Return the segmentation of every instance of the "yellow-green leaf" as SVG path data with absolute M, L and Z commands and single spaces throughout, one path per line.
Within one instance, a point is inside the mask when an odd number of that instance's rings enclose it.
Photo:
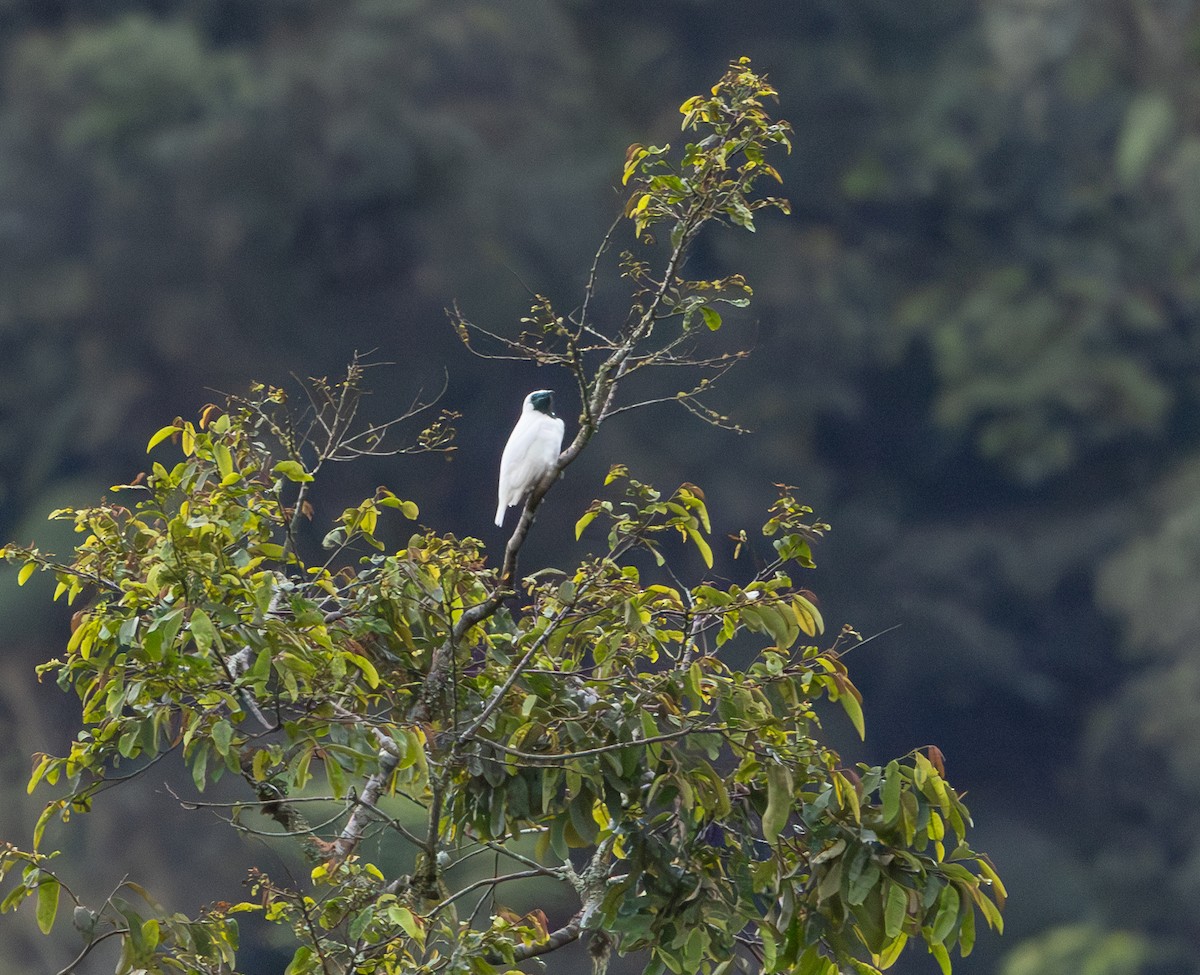
M 149 453 L 157 445 L 168 438 L 179 433 L 181 429 L 177 426 L 171 425 L 160 428 L 150 439 L 145 452 Z
M 35 850 L 39 847 L 44 834 L 45 829 L 55 814 L 61 810 L 64 804 L 62 800 L 56 800 L 49 803 L 44 807 L 35 824 L 33 831 L 33 847 Z
M 843 693 L 839 696 L 839 700 L 859 735 L 861 740 L 865 740 L 865 726 L 863 712 L 860 703 L 852 693 Z
M 929 945 L 929 949 L 937 961 L 943 975 L 952 975 L 952 967 L 948 952 L 945 946 L 940 943 L 934 942 Z
M 592 812 L 592 818 L 602 830 L 609 830 L 612 828 L 613 820 L 606 805 L 599 798 L 593 801 Z
M 277 463 L 272 470 L 272 472 L 289 480 L 295 482 L 308 482 L 314 480 L 313 476 L 306 471 L 300 463 L 294 460 L 285 460 Z
M 974 899 L 979 906 L 989 926 L 998 932 L 1003 934 L 1003 918 L 997 906 L 982 891 L 974 890 L 973 895 Z
M 225 444 L 218 443 L 213 445 L 213 454 L 219 471 L 223 479 L 229 477 L 234 474 L 232 455 L 229 449 Z
M 37 568 L 36 562 L 28 562 L 20 570 L 17 577 L 18 585 L 23 586 L 35 572 Z
M 688 528 L 687 533 L 689 537 L 696 546 L 700 553 L 707 567 L 711 569 L 713 566 L 713 556 L 712 549 L 700 533 L 695 528 Z
M 359 668 L 368 684 L 373 689 L 377 688 L 381 682 L 377 670 L 368 658 L 358 654 L 350 653 L 346 656 Z
M 877 956 L 876 963 L 876 967 L 882 971 L 891 967 L 900 956 L 908 940 L 908 936 L 902 932 Z
M 1007 892 L 1005 887 L 998 874 L 989 862 L 981 857 L 978 861 L 979 868 L 991 883 L 998 896 L 997 901 L 1001 907 L 1007 898 Z
M 401 927 L 410 938 L 420 941 L 423 934 L 418 921 L 408 908 L 398 905 L 393 905 L 388 908 L 388 918 Z
M 859 797 L 856 789 L 847 777 L 836 771 L 833 774 L 833 783 L 840 805 L 850 811 L 856 823 L 861 823 L 861 813 Z
M 799 594 L 794 594 L 792 601 L 793 612 L 801 629 L 811 638 L 824 633 L 824 624 L 822 615 L 815 605 L 810 600 Z
M 578 541 L 583 532 L 590 523 L 595 519 L 599 512 L 598 510 L 588 510 L 575 524 L 575 536 Z
M 309 972 L 313 970 L 310 965 L 313 955 L 312 949 L 306 945 L 301 945 L 296 950 L 291 961 L 285 970 L 284 975 L 298 975 Z

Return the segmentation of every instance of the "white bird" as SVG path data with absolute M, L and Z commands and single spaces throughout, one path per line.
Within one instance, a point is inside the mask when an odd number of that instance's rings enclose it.
M 502 527 L 507 507 L 520 503 L 554 467 L 560 454 L 564 431 L 564 422 L 553 413 L 553 393 L 549 390 L 537 390 L 525 397 L 522 413 L 509 438 L 503 452 L 500 466 L 497 509 L 495 524 Z

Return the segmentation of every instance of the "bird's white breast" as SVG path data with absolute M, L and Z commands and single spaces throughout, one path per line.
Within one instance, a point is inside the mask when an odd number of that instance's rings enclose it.
M 501 495 L 506 504 L 514 505 L 546 475 L 556 462 L 560 451 L 564 432 L 564 420 L 536 411 L 521 415 L 506 445 L 501 462 Z

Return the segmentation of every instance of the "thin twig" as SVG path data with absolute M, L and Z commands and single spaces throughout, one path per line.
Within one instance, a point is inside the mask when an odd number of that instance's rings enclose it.
M 72 975 L 75 971 L 77 966 L 101 943 L 111 937 L 131 934 L 128 928 L 118 928 L 100 935 L 87 943 L 79 954 L 64 968 L 59 971 L 56 975 Z
M 722 733 L 728 730 L 726 724 L 708 727 L 690 727 L 674 732 L 572 752 L 551 754 L 527 752 L 515 749 L 491 740 L 482 740 L 486 745 L 504 753 L 537 765 L 558 765 L 577 759 L 591 757 L 642 745 L 676 740 L 691 734 Z
M 511 881 L 544 876 L 561 879 L 561 871 L 556 871 L 550 867 L 520 871 L 497 877 L 485 878 L 478 880 L 463 887 L 436 905 L 430 912 L 429 917 L 436 915 L 459 898 L 481 887 L 492 886 Z

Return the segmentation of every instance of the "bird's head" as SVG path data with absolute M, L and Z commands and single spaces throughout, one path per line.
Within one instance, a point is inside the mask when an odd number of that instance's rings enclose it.
M 552 416 L 554 415 L 553 408 L 553 391 L 549 390 L 539 390 L 531 393 L 526 397 L 524 404 L 524 408 L 525 412 L 536 411 Z

